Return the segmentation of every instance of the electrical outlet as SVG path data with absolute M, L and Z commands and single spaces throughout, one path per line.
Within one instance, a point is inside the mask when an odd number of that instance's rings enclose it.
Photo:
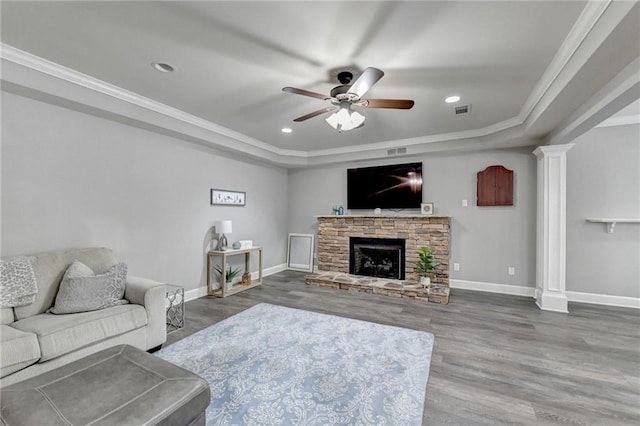
M 462 202 L 462 207 L 467 207 L 468 205 L 468 201 L 465 199 L 463 199 Z
M 508 270 L 508 275 L 512 275 L 511 276 L 515 275 L 515 268 L 513 267 L 509 267 Z
M 453 265 L 454 271 L 459 271 L 460 269 L 460 264 L 458 263 L 454 263 Z

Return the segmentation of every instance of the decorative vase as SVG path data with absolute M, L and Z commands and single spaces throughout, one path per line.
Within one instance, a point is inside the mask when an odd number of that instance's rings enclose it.
M 420 284 L 425 287 L 429 287 L 430 285 L 430 277 L 426 276 L 424 276 L 420 278 Z
M 245 286 L 247 286 L 251 284 L 251 277 L 249 273 L 245 273 L 242 275 L 242 279 L 241 284 Z

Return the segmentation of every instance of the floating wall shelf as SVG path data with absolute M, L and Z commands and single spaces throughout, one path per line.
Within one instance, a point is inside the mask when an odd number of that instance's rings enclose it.
M 614 230 L 617 223 L 640 223 L 640 219 L 608 219 L 595 218 L 591 219 L 585 219 L 589 222 L 596 223 L 603 223 L 607 224 L 607 233 L 614 233 Z

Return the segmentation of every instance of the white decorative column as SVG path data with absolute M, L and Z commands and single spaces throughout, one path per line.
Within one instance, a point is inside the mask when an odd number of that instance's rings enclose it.
M 537 156 L 537 220 L 536 243 L 537 247 L 536 264 L 536 287 L 535 294 L 536 302 L 540 309 L 545 310 L 567 313 L 568 301 L 565 293 L 566 289 L 566 153 L 574 144 L 542 146 L 532 152 Z

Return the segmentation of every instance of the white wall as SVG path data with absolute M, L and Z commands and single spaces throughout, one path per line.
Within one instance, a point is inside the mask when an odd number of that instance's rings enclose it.
M 640 218 L 640 125 L 626 125 L 613 127 L 595 128 L 572 142 L 577 143 L 567 154 L 567 291 L 640 298 L 640 224 L 618 224 L 613 234 L 606 233 L 606 225 L 585 222 L 587 218 Z
M 274 267 L 285 263 L 287 223 L 287 171 L 282 168 L 234 159 L 198 145 L 9 93 L 2 92 L 2 213 L 2 257 L 59 249 L 90 246 L 106 246 L 114 249 L 118 258 L 128 263 L 130 273 L 194 289 L 205 285 L 205 253 L 210 247 L 212 226 L 216 219 L 233 219 L 233 231 L 228 240 L 249 239 L 264 247 L 264 267 Z M 209 188 L 246 191 L 246 207 L 210 206 Z
M 462 153 L 436 154 L 390 159 L 384 162 L 353 163 L 321 168 L 289 170 L 289 232 L 315 233 L 317 229 L 314 215 L 331 214 L 331 206 L 341 204 L 346 207 L 346 169 L 353 167 L 423 161 L 423 202 L 435 202 L 435 213 L 452 216 L 450 269 L 451 280 L 459 280 L 527 287 L 535 287 L 535 244 L 536 160 L 532 153 L 532 148 Z M 476 207 L 476 173 L 494 164 L 500 164 L 514 171 L 514 206 L 502 207 Z M 510 277 L 507 272 L 510 266 L 515 267 L 516 274 Z M 453 271 L 453 262 L 460 263 L 460 271 Z M 419 210 L 406 210 L 401 213 L 419 213 Z M 462 199 L 468 200 L 468 207 L 462 207 Z

